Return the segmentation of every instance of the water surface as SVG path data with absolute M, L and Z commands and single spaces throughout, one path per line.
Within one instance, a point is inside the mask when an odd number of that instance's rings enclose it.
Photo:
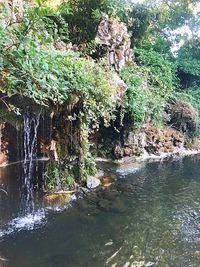
M 16 200 L 15 206 L 12 199 L 6 202 L 6 196 L 0 197 L 0 213 L 1 223 L 0 256 L 8 261 L 0 261 L 0 266 L 11 267 L 72 267 L 131 266 L 188 267 L 200 267 L 200 156 L 196 155 L 178 160 L 174 160 L 159 162 L 154 162 L 146 164 L 140 169 L 133 167 L 111 169 L 118 175 L 118 181 L 109 188 L 101 189 L 73 202 L 72 206 L 61 211 L 51 210 L 40 207 L 38 213 L 21 222 L 21 227 L 16 228 L 16 224 L 11 224 L 8 228 L 9 220 L 17 216 L 19 208 L 15 182 L 17 177 L 7 175 L 7 179 L 12 179 L 13 196 Z M 35 222 L 29 227 L 25 227 L 27 222 Z M 13 231 L 7 231 L 13 227 Z

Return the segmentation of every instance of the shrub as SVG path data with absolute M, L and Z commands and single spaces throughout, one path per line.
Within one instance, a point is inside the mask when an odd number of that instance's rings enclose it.
M 136 61 L 137 65 L 135 64 L 125 67 L 121 72 L 122 77 L 128 85 L 127 97 L 126 101 L 128 110 L 132 115 L 134 127 L 136 128 L 140 127 L 147 117 L 148 115 L 155 122 L 160 122 L 162 118 L 164 108 L 168 100 L 172 95 L 174 87 L 175 69 L 173 64 L 156 52 L 151 50 L 149 51 L 136 49 Z

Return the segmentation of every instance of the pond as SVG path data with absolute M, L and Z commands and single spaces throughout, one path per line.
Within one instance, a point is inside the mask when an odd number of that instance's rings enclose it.
M 191 266 L 196 267 L 200 266 L 200 156 L 196 155 L 179 159 L 146 163 L 138 167 L 131 166 L 121 167 L 106 166 L 117 175 L 118 179 L 116 183 L 106 188 L 101 188 L 73 201 L 71 205 L 58 209 L 54 209 L 44 206 L 39 197 L 35 198 L 34 211 L 28 214 L 22 214 L 19 184 L 20 166 L 18 168 L 14 165 L 1 170 L 1 184 L 9 184 L 7 194 L 0 191 L 0 266 L 9 267 L 71 267 L 134 266 L 185 267 Z

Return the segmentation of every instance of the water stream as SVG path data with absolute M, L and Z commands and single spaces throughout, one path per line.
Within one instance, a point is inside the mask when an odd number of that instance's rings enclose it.
M 20 166 L 1 169 L 0 182 L 7 186 L 8 196 L 0 192 L 0 266 L 9 267 L 79 267 L 121 266 L 125 267 L 129 266 L 190 267 L 188 266 L 199 267 L 200 263 L 200 156 L 196 155 L 177 160 L 147 163 L 140 167 L 132 165 L 116 168 L 109 165 L 109 169 L 117 174 L 118 178 L 117 182 L 109 187 L 99 189 L 85 196 L 81 199 L 74 200 L 71 205 L 61 209 L 51 209 L 43 204 L 36 196 L 35 212 L 29 214 L 24 217 L 20 217 L 20 193 L 19 181 L 22 170 Z
M 24 115 L 24 135 L 23 139 L 24 141 L 23 145 L 24 156 L 23 169 L 24 173 L 23 178 L 23 189 L 24 187 L 23 197 L 22 201 L 25 202 L 25 206 L 26 208 L 25 213 L 29 213 L 34 212 L 34 199 L 33 195 L 34 189 L 34 182 L 33 169 L 34 165 L 33 164 L 33 160 L 37 158 L 37 140 L 38 128 L 40 120 L 40 113 L 35 117 L 31 117 L 27 115 Z M 24 209 L 21 211 L 24 212 Z

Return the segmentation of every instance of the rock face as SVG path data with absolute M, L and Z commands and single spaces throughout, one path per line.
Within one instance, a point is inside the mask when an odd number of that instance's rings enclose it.
M 173 152 L 174 150 L 178 148 L 178 149 L 183 148 L 184 144 L 184 137 L 181 133 L 174 129 L 158 129 L 154 127 L 150 127 L 150 128 L 146 130 L 146 140 L 145 149 L 148 153 L 152 154 L 169 153 Z
M 7 22 L 11 19 L 15 21 L 20 21 L 22 16 L 23 16 L 23 12 L 24 8 L 23 6 L 24 4 L 24 0 L 0 0 L 0 4 L 2 3 L 6 5 L 8 8 L 8 13 L 6 18 L 5 16 L 5 22 Z M 33 1 L 27 1 L 30 5 Z
M 160 155 L 163 153 L 169 153 L 181 151 L 186 145 L 187 138 L 185 138 L 183 134 L 177 130 L 172 128 L 167 128 L 159 129 L 151 125 L 150 125 L 144 129 L 140 129 L 140 131 L 134 131 L 130 130 L 127 135 L 123 137 L 116 140 L 116 135 L 113 139 L 113 136 L 110 132 L 110 136 L 104 137 L 102 146 L 99 150 L 107 151 L 105 152 L 106 157 L 111 157 L 115 159 L 120 159 L 126 157 L 139 156 L 149 154 Z M 191 149 L 198 149 L 200 143 L 199 140 L 196 140 L 195 148 L 192 144 L 189 145 Z M 110 146 L 107 144 L 112 144 Z
M 117 92 L 116 101 L 120 106 L 122 98 L 122 97 L 124 93 L 127 89 L 127 85 L 125 83 L 119 76 L 115 71 L 113 74 L 114 83 L 117 89 L 118 89 Z
M 130 47 L 131 44 L 130 39 L 127 28 L 124 24 L 115 19 L 110 19 L 106 16 L 104 16 L 101 21 L 98 27 L 97 36 L 97 41 L 102 49 L 103 50 L 107 53 L 108 61 L 109 65 L 111 66 L 117 71 L 123 67 L 126 65 L 124 64 L 131 62 L 133 59 L 133 53 Z

